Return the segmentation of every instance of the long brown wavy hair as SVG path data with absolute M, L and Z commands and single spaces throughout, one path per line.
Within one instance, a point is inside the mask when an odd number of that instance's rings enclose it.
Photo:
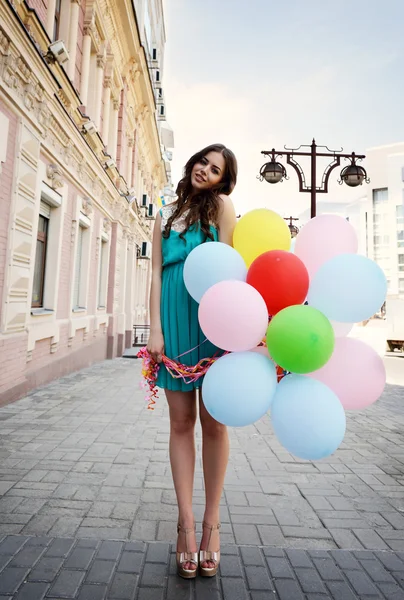
M 199 223 L 201 229 L 205 235 L 205 240 L 208 238 L 213 240 L 213 236 L 210 228 L 211 224 L 218 224 L 220 209 L 220 203 L 219 194 L 230 195 L 236 185 L 237 177 L 237 161 L 233 152 L 222 144 L 213 144 L 194 154 L 185 165 L 183 177 L 178 184 L 176 191 L 178 198 L 175 205 L 176 207 L 172 214 L 169 218 L 162 234 L 164 238 L 168 238 L 170 233 L 173 222 L 180 216 L 185 209 L 185 205 L 189 205 L 189 210 L 185 220 L 185 229 L 179 236 L 185 240 L 184 235 L 192 225 Z M 195 193 L 194 189 L 191 182 L 191 175 L 194 165 L 199 162 L 210 152 L 217 152 L 223 155 L 225 162 L 225 167 L 223 175 L 219 183 L 211 188 Z

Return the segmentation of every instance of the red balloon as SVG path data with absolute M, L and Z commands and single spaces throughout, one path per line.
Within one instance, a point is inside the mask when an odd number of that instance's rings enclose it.
M 285 308 L 293 305 L 302 304 L 306 299 L 309 287 L 309 277 L 308 272 L 303 262 L 293 253 L 281 250 L 273 250 L 264 253 L 257 257 L 248 270 L 247 279 L 247 283 L 254 287 L 262 296 L 266 303 L 269 315 L 274 315 Z

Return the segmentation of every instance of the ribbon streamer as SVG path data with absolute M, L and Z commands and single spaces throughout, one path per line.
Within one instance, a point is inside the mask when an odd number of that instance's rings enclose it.
M 217 353 L 212 357 L 203 358 L 194 366 L 185 365 L 181 363 L 162 355 L 162 362 L 171 376 L 175 379 L 181 379 L 187 384 L 194 383 L 199 379 L 204 376 L 212 364 L 219 358 L 229 352 Z M 147 408 L 154 411 L 154 406 L 158 397 L 158 390 L 156 385 L 160 364 L 156 362 L 148 351 L 146 346 L 138 351 L 137 357 L 142 359 L 142 375 L 145 381 L 140 384 L 142 388 L 149 388 L 146 394 Z M 278 382 L 289 373 L 279 366 L 276 366 Z M 185 352 L 182 356 L 189 353 Z

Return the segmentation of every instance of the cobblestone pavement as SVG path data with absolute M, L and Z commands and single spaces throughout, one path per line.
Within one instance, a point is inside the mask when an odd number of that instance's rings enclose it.
M 404 598 L 404 388 L 389 385 L 381 401 L 364 412 L 349 415 L 347 434 L 343 446 L 333 457 L 316 463 L 299 461 L 286 452 L 275 440 L 267 417 L 251 427 L 231 431 L 231 458 L 221 505 L 222 539 L 225 549 L 220 578 L 189 583 L 175 578 L 170 544 L 175 538 L 176 511 L 168 458 L 168 414 L 163 397 L 154 412 L 147 411 L 139 385 L 140 361 L 122 359 L 103 363 L 61 379 L 0 410 L 0 538 L 0 599 L 36 600 L 45 597 L 51 598 L 163 600 L 190 599 L 260 600 L 266 598 L 297 599 Z M 204 495 L 201 464 L 198 460 L 195 483 L 195 514 L 199 524 L 202 518 Z

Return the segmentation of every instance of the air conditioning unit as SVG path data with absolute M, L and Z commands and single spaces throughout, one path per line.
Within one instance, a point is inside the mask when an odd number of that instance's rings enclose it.
M 138 258 L 150 259 L 151 255 L 151 243 L 149 242 L 142 242 L 141 246 L 140 257 Z
M 166 120 L 165 107 L 164 103 L 160 103 L 158 107 L 158 120 Z
M 148 207 L 149 203 L 148 197 L 147 194 L 143 194 L 142 197 L 141 203 L 141 207 Z
M 153 67 L 158 65 L 158 51 L 157 47 L 153 46 L 151 52 L 151 59 Z
M 156 215 L 156 206 L 152 203 L 151 202 L 148 206 L 148 209 L 146 214 L 146 218 L 153 219 L 155 219 Z

